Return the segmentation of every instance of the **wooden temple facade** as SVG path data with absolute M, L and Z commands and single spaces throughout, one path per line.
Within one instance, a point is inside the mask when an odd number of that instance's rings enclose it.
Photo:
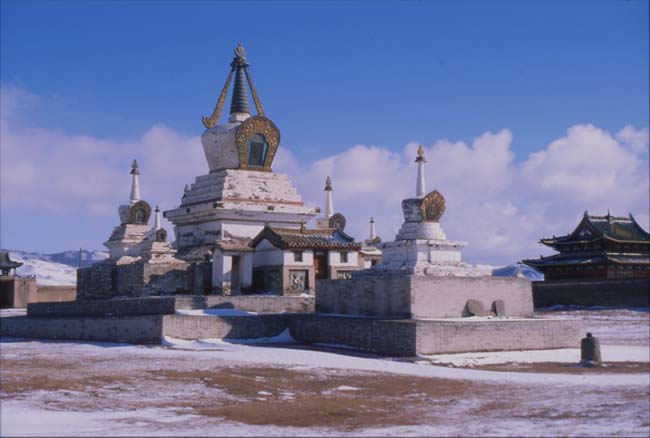
M 558 254 L 540 258 L 523 260 L 524 263 L 544 273 L 546 281 L 561 280 L 597 280 L 607 279 L 650 278 L 650 234 L 639 225 L 631 214 L 627 217 L 616 217 L 609 214 L 602 216 L 589 215 L 586 211 L 581 221 L 572 233 L 564 236 L 540 239 L 540 243 L 556 250 Z

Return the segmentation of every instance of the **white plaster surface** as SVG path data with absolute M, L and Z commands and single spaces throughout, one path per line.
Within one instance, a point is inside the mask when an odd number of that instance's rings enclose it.
M 240 164 L 236 141 L 236 132 L 240 122 L 224 124 L 207 129 L 202 135 L 201 139 L 205 156 L 208 164 L 210 172 L 218 170 L 238 168 Z
M 229 237 L 253 237 L 261 231 L 265 225 L 285 227 L 299 227 L 302 222 L 307 222 L 317 215 L 316 208 L 304 205 L 301 197 L 286 175 L 269 172 L 227 169 L 197 177 L 195 182 L 183 198 L 180 206 L 176 209 L 165 212 L 165 217 L 175 225 L 178 249 L 214 243 L 218 239 Z

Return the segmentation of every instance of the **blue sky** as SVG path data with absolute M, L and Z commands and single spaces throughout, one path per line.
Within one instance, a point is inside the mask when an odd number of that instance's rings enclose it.
M 201 116 L 210 114 L 225 79 L 234 46 L 240 41 L 246 48 L 253 78 L 267 113 L 282 130 L 282 146 L 291 156 L 294 172 L 307 171 L 326 157 L 343 156 L 355 145 L 376 146 L 400 156 L 411 141 L 432 145 L 442 139 L 465 143 L 471 150 L 474 139 L 485 133 L 511 132 L 509 168 L 524 166 L 529 157 L 567 134 L 569 127 L 591 125 L 613 137 L 628 125 L 642 131 L 649 125 L 648 3 L 643 1 L 545 1 L 318 2 L 159 2 L 3 1 L 1 7 L 1 80 L 4 101 L 21 101 L 3 114 L 17 133 L 36 129 L 61 133 L 66 138 L 90 138 L 98 142 L 136 143 L 154 126 L 161 125 L 184 140 L 202 134 Z M 2 202 L 2 247 L 50 251 L 87 244 L 98 249 L 114 224 L 116 214 L 87 216 L 85 201 L 71 197 L 67 209 L 50 213 L 32 204 Z M 555 234 L 562 234 L 585 208 L 612 205 L 647 216 L 647 204 L 636 199 L 618 203 L 586 197 L 567 212 L 566 219 L 553 223 Z M 390 239 L 400 221 L 386 219 L 383 230 Z M 531 195 L 514 204 L 520 211 L 536 201 Z M 308 201 L 321 202 L 319 193 L 305 195 Z M 203 174 L 204 168 L 187 169 L 189 175 Z M 644 151 L 638 157 L 642 168 L 648 159 Z M 347 187 L 338 186 L 344 206 Z M 106 166 L 124 167 L 123 163 L 106 161 Z M 611 186 L 613 199 L 623 186 Z M 473 255 L 494 260 L 487 251 Z M 75 156 L 69 156 L 70 171 L 74 171 Z M 511 257 L 531 255 L 515 251 Z

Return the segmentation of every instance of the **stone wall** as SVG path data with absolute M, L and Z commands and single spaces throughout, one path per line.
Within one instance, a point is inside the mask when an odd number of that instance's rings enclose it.
M 164 264 L 137 264 L 142 266 L 142 295 L 167 295 L 193 291 L 194 283 L 194 270 L 189 268 L 188 264 L 183 262 L 171 264 L 166 263 Z
M 533 308 L 530 281 L 524 278 L 423 276 L 402 274 L 384 274 L 353 277 L 349 280 L 320 280 L 316 297 L 316 312 L 324 314 L 358 315 L 391 318 L 443 318 L 468 316 L 465 305 L 469 299 L 480 300 L 488 311 L 495 300 L 502 299 L 505 303 L 507 316 L 533 316 Z
M 77 289 L 76 286 L 59 286 L 55 285 L 43 286 L 37 286 L 37 300 L 32 302 L 49 302 L 70 301 L 74 301 L 76 298 L 76 293 Z
M 246 339 L 267 338 L 277 336 L 287 328 L 287 318 L 281 315 L 237 316 L 226 316 L 222 317 L 208 316 L 166 315 L 164 318 L 163 335 L 175 338 L 186 339 L 222 338 L 235 339 Z
M 176 309 L 174 297 L 144 297 L 142 298 L 133 298 L 90 300 L 59 302 L 30 303 L 27 307 L 27 314 L 31 317 L 61 317 L 84 316 L 124 316 L 151 315 L 174 314 Z
M 514 277 L 452 277 L 430 276 L 411 276 L 412 293 L 411 302 L 411 313 L 413 318 L 452 318 L 468 316 L 466 304 L 469 299 L 474 299 L 482 302 L 486 310 L 490 310 L 494 301 L 503 299 L 507 316 L 533 317 L 533 305 L 531 283 L 529 279 Z
M 137 316 L 127 317 L 69 317 L 61 318 L 39 317 L 6 317 L 0 318 L 0 336 L 46 339 L 96 341 L 107 342 L 123 342 L 139 344 L 160 344 L 162 340 L 163 316 Z
M 38 300 L 36 277 L 24 277 L 4 276 L 0 278 L 0 294 L 3 294 L 0 298 L 1 307 L 12 308 L 25 308 L 29 302 Z
M 412 320 L 378 320 L 367 318 L 341 317 L 309 315 L 292 315 L 289 321 L 290 334 L 298 341 L 313 344 L 324 344 L 346 348 L 351 348 L 380 354 L 400 356 L 415 356 L 417 352 L 416 347 L 416 322 Z
M 112 274 L 114 265 L 107 263 L 99 263 L 90 267 L 77 269 L 77 300 L 88 300 L 93 299 L 108 298 L 112 297 L 114 293 L 113 288 L 113 281 Z
M 87 268 L 77 269 L 77 300 L 105 299 L 116 297 L 130 297 L 154 295 L 170 295 L 180 293 L 204 293 L 206 284 L 211 284 L 208 263 L 191 264 L 181 261 L 169 263 L 149 263 L 139 261 L 129 264 L 118 265 L 111 263 L 100 263 Z
M 410 289 L 411 283 L 409 275 L 388 275 L 362 276 L 344 280 L 319 280 L 316 296 L 316 312 L 323 314 L 331 314 L 354 315 L 398 318 L 409 318 L 411 314 L 411 308 Z
M 579 348 L 581 338 L 585 336 L 581 320 L 552 320 L 533 318 L 535 319 L 494 319 L 478 321 L 417 320 L 417 354 L 434 354 L 488 351 L 523 350 L 567 348 Z
M 209 296 L 198 296 L 176 297 L 176 309 L 228 308 L 258 313 L 309 313 L 314 311 L 315 299 L 313 296 L 307 297 L 302 297 L 263 295 L 252 295 L 230 296 L 211 295 Z
M 650 307 L 650 279 L 615 279 L 611 280 L 597 280 L 579 281 L 575 280 L 555 281 L 541 281 L 532 283 L 533 294 L 535 307 L 546 307 L 556 305 L 606 306 Z

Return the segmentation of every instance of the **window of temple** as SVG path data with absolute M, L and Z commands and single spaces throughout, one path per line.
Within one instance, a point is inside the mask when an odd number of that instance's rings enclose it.
M 248 166 L 263 166 L 266 160 L 268 149 L 268 143 L 263 135 L 259 133 L 257 133 L 252 136 L 248 142 L 247 147 Z
M 293 252 L 294 262 L 303 262 L 303 252 L 299 251 L 295 251 Z
M 343 263 L 348 263 L 348 252 L 341 252 L 340 255 L 340 262 Z

